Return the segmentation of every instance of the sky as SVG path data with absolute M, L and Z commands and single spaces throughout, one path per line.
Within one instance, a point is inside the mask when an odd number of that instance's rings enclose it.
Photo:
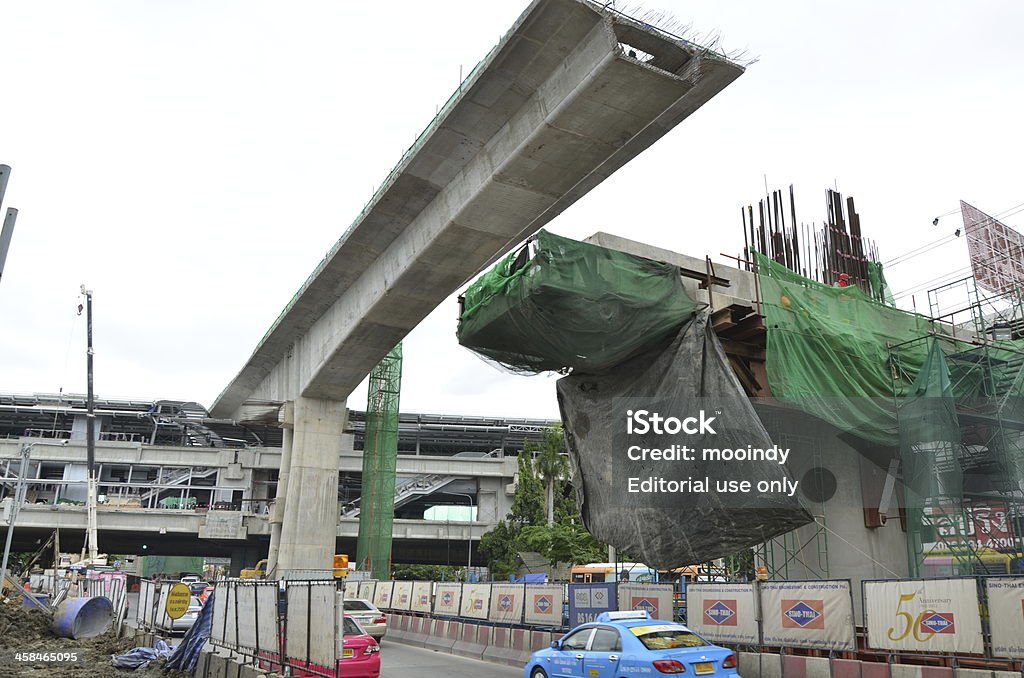
M 13 168 L 4 206 L 20 210 L 0 289 L 0 393 L 85 392 L 85 327 L 77 311 L 82 283 L 94 292 L 95 389 L 98 397 L 195 400 L 209 407 L 242 366 L 279 313 L 449 95 L 527 6 L 525 0 L 345 3 L 188 0 L 145 2 L 0 0 L 0 162 Z M 548 226 L 554 232 L 579 239 L 601 230 L 693 255 L 737 254 L 743 247 L 739 209 L 774 189 L 794 184 L 800 222 L 822 222 L 826 187 L 854 196 L 865 234 L 878 242 L 884 261 L 950 234 L 962 223 L 957 209 L 961 198 L 1024 229 L 1021 128 L 1024 3 L 935 1 L 867 2 L 648 0 L 641 8 L 660 12 L 756 62 L 733 84 Z M 457 306 L 453 295 L 406 338 L 401 406 L 404 411 L 557 418 L 553 375 L 522 377 L 501 373 L 458 346 L 455 336 Z M 886 270 L 897 293 L 968 266 L 966 243 L 961 238 Z M 365 384 L 348 399 L 350 408 L 365 408 Z

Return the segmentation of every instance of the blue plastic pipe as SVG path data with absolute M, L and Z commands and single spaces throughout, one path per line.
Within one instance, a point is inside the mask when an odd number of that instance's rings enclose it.
M 92 637 L 104 633 L 109 627 L 113 617 L 112 601 L 105 597 L 90 597 L 88 598 L 70 598 L 61 603 L 55 611 L 51 629 L 57 636 L 75 639 Z

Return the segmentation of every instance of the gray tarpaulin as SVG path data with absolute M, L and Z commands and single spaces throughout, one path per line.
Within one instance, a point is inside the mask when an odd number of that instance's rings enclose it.
M 667 568 L 706 561 L 735 553 L 812 521 L 796 492 L 792 497 L 780 492 L 720 493 L 715 490 L 716 479 L 748 480 L 756 488 L 758 481 L 774 481 L 778 485 L 791 479 L 783 466 L 775 462 L 715 461 L 630 461 L 625 452 L 630 445 L 660 449 L 674 443 L 685 444 L 701 455 L 703 448 L 770 448 L 773 444 L 728 364 L 717 337 L 708 324 L 705 311 L 686 324 L 666 348 L 646 353 L 599 374 L 573 374 L 557 381 L 558 398 L 574 475 L 578 502 L 585 525 L 595 537 L 654 567 Z M 715 418 L 715 434 L 682 435 L 626 434 L 626 411 L 641 409 L 678 417 L 695 416 L 701 409 Z M 677 480 L 710 479 L 710 490 L 696 493 L 628 493 L 629 477 Z

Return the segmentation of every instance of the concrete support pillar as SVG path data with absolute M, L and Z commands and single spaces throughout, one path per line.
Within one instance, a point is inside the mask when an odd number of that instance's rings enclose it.
M 292 441 L 286 501 L 279 541 L 276 568 L 278 577 L 293 569 L 331 569 L 336 541 L 338 521 L 338 487 L 339 457 L 347 414 L 346 402 L 323 400 L 300 397 L 294 401 L 294 431 Z
M 280 536 L 284 518 L 288 482 L 292 453 L 294 418 L 294 403 L 288 401 L 282 408 L 279 417 L 282 428 L 282 449 L 275 500 L 269 522 L 271 531 L 267 570 L 269 577 L 275 577 L 277 573 L 277 566 L 279 559 Z

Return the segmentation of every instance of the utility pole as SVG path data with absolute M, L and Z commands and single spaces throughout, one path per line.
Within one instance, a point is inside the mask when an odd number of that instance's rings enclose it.
M 89 557 L 91 561 L 96 559 L 98 555 L 97 532 L 97 480 L 95 470 L 95 426 L 93 372 L 93 358 L 94 354 L 92 328 L 92 291 L 85 288 L 84 283 L 81 287 L 81 292 L 86 298 L 87 356 L 87 413 L 86 417 L 88 490 L 87 502 L 88 524 L 87 540 Z

